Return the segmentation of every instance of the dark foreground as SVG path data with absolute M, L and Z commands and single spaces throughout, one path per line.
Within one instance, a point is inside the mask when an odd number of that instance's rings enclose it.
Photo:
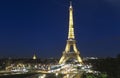
M 81 75 L 77 74 L 73 75 L 75 74 L 57 74 L 57 75 L 52 73 L 50 74 L 40 74 L 30 73 L 32 74 L 28 73 L 30 74 L 26 73 L 28 74 L 24 74 L 10 75 L 4 76 L 0 76 L 0 78 L 108 78 L 106 74 L 94 75 L 96 74 L 85 74 Z
M 30 76 L 37 74 L 35 73 L 29 73 L 25 74 L 20 74 L 10 75 L 6 75 L 0 76 L 0 78 L 26 78 Z

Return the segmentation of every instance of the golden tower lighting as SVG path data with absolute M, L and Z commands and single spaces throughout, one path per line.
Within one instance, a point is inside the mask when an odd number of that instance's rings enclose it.
M 35 60 L 37 59 L 36 55 L 34 54 L 32 59 Z
M 64 63 L 68 60 L 73 58 L 77 60 L 80 64 L 83 64 L 81 57 L 80 56 L 79 57 L 80 53 L 77 48 L 76 46 L 76 42 L 74 32 L 73 19 L 73 13 L 72 2 L 70 2 L 69 11 L 69 24 L 68 37 L 67 43 L 64 51 L 63 50 L 63 54 L 59 61 L 59 64 L 63 64 Z M 71 49 L 72 49 L 72 50 L 71 51 Z

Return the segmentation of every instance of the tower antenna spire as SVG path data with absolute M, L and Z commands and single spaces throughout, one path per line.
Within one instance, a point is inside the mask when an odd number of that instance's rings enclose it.
M 70 6 L 72 6 L 72 1 L 70 1 Z
M 70 0 L 70 8 L 72 8 L 72 1 Z

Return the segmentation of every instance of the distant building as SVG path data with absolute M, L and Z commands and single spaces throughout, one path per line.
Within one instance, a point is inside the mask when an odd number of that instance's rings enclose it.
M 37 59 L 36 55 L 34 54 L 32 59 L 35 60 Z
M 94 59 L 98 59 L 98 57 L 85 57 L 83 58 L 84 62 L 85 60 Z

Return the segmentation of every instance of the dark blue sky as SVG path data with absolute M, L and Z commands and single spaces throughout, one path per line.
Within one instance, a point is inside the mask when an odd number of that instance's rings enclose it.
M 68 28 L 68 18 L 69 14 L 68 12 L 69 4 L 69 0 L 1 0 L 0 3 L 0 57 L 32 57 L 32 56 L 34 52 L 36 53 L 38 57 L 61 57 L 62 53 L 64 50 L 66 44 Z M 77 42 L 77 46 L 80 51 L 82 57 L 83 56 L 93 56 L 104 57 L 111 56 L 113 57 L 120 53 L 120 0 L 73 0 L 74 16 L 74 20 L 75 34 Z

